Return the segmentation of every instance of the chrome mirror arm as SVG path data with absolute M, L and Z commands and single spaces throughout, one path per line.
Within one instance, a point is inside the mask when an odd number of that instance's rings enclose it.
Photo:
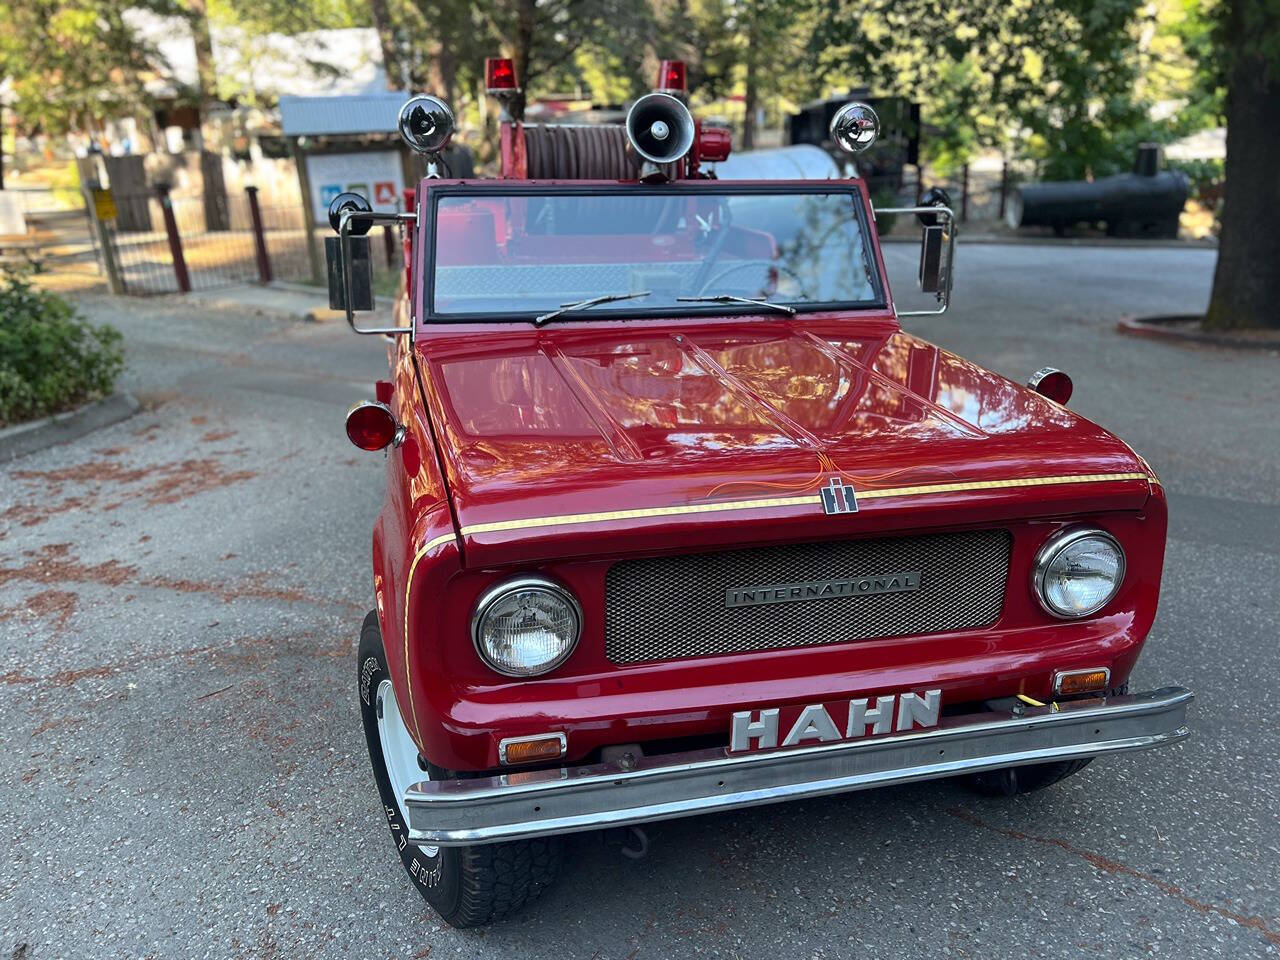
M 945 313 L 950 305 L 953 282 L 954 251 L 956 241 L 955 214 L 949 207 L 940 205 L 925 206 L 873 208 L 873 213 L 898 214 L 934 215 L 945 224 L 946 248 L 944 255 L 945 269 L 944 287 L 936 294 L 941 305 L 938 309 L 928 310 L 895 311 L 897 316 L 931 316 Z
M 349 326 L 355 333 L 365 335 L 388 335 L 412 333 L 412 321 L 409 326 L 400 326 L 377 328 L 362 328 L 356 325 L 352 304 L 352 281 L 350 248 L 351 222 L 357 219 L 374 223 L 405 223 L 416 226 L 417 220 L 417 213 L 385 213 L 346 210 L 342 213 L 338 231 L 341 257 L 341 265 L 344 288 L 344 304 L 346 320 Z

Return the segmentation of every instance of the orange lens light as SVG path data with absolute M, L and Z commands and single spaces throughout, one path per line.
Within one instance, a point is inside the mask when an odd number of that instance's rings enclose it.
M 1105 690 L 1109 682 L 1109 668 L 1096 668 L 1087 670 L 1060 672 L 1055 675 L 1054 684 L 1054 690 L 1056 694 L 1063 695 L 1097 692 Z
M 544 736 L 511 739 L 501 741 L 499 745 L 499 757 L 502 764 L 509 765 L 558 759 L 564 754 L 566 747 L 566 740 L 563 734 L 556 733 Z

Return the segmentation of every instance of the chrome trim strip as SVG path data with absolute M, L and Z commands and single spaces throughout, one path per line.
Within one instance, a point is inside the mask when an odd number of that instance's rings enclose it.
M 410 821 L 409 841 L 447 846 L 497 842 L 680 817 L 1018 765 L 1144 749 L 1173 743 L 1190 735 L 1185 716 L 1194 694 L 1184 688 L 1171 687 L 1141 694 L 1064 703 L 1016 715 L 1000 712 L 945 718 L 938 727 L 918 732 L 800 748 L 731 755 L 722 747 L 641 759 L 632 771 L 613 763 L 506 774 L 482 779 L 421 782 L 408 788 L 404 798 Z
M 500 764 L 507 765 L 507 747 L 514 744 L 558 738 L 560 746 L 559 756 L 563 757 L 567 750 L 567 736 L 562 732 L 551 732 L 525 736 L 505 738 L 499 741 L 498 750 Z

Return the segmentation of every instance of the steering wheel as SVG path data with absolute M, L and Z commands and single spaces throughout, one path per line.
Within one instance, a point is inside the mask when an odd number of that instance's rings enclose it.
M 707 280 L 698 291 L 698 295 L 717 292 L 721 280 L 735 272 L 748 268 L 759 270 L 759 261 L 744 261 L 729 266 Z M 784 274 L 794 280 L 800 297 L 805 300 L 811 299 L 808 294 L 800 277 L 793 269 L 777 263 L 772 263 L 769 268 L 770 271 Z M 767 299 L 773 292 L 763 289 L 759 292 L 761 297 Z M 774 291 L 777 283 L 773 283 Z

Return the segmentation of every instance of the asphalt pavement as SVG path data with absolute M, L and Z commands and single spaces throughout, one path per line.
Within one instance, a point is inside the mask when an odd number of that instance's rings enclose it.
M 1067 369 L 1077 382 L 1073 407 L 1117 432 L 1153 463 L 1170 494 L 1171 529 L 1160 615 L 1133 680 L 1139 689 L 1180 682 L 1196 690 L 1191 739 L 1173 748 L 1101 760 L 1056 788 L 1011 800 L 977 798 L 952 782 L 934 782 L 653 825 L 649 856 L 632 862 L 591 833 L 569 838 L 563 880 L 529 911 L 473 933 L 443 928 L 404 875 L 382 823 L 355 706 L 353 655 L 358 626 L 371 601 L 368 542 L 384 488 L 382 457 L 359 453 L 344 439 L 342 413 L 386 367 L 381 343 L 334 324 L 305 324 L 180 300 L 83 297 L 83 310 L 125 330 L 131 365 L 126 384 L 144 404 L 133 419 L 0 467 L 0 827 L 8 850 L 0 869 L 0 957 L 615 958 L 1254 957 L 1280 954 L 1280 742 L 1275 721 L 1280 652 L 1280 358 L 1273 353 L 1178 346 L 1116 335 L 1117 315 L 1202 310 L 1209 292 L 1215 253 L 1203 250 L 977 245 L 959 250 L 955 309 L 945 317 L 906 321 L 908 328 L 1019 381 L 1044 364 Z M 899 243 L 885 251 L 899 289 L 913 276 L 915 249 Z

